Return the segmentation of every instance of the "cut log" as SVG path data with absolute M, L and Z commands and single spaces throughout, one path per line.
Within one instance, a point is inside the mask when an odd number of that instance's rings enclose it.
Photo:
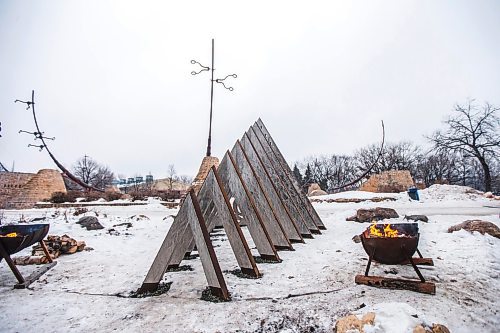
M 30 265 L 37 265 L 49 263 L 49 261 L 47 257 L 43 256 L 20 256 L 18 257 L 12 258 L 13 262 L 17 265 L 21 266 Z
M 434 266 L 433 259 L 431 258 L 412 258 L 413 261 L 415 265 L 432 266 Z M 407 260 L 406 260 L 402 262 L 401 265 L 410 265 L 411 263 Z
M 428 294 L 435 295 L 436 291 L 436 288 L 434 283 L 403 279 L 381 277 L 377 276 L 372 276 L 356 275 L 355 280 L 356 284 L 362 284 L 375 287 L 388 289 L 407 290 L 422 293 Z
M 76 245 L 78 248 L 77 252 L 78 250 L 78 252 L 83 251 L 86 246 L 86 243 L 83 241 L 77 241 Z

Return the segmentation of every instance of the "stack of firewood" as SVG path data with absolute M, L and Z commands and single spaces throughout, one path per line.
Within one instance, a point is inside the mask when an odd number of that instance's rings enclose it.
M 43 241 L 46 245 L 52 259 L 55 259 L 64 254 L 73 254 L 84 250 L 86 246 L 85 241 L 77 241 L 67 235 L 60 236 L 50 235 Z M 14 258 L 13 259 L 16 265 L 21 265 L 44 264 L 48 263 L 49 261 L 44 252 L 40 244 L 38 243 L 32 247 L 32 256 L 22 256 Z

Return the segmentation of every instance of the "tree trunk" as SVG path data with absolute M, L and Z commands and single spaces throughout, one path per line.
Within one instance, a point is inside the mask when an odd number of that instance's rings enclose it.
M 492 190 L 492 183 L 490 169 L 484 157 L 480 156 L 479 155 L 478 159 L 483 169 L 484 173 L 484 178 L 485 192 L 491 192 Z

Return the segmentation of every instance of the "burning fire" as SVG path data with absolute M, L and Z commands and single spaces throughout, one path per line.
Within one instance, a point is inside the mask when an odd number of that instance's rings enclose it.
M 4 235 L 0 235 L 0 237 L 5 237 L 9 238 L 16 237 L 19 235 L 15 232 L 11 232 L 13 233 L 9 233 Z
M 378 228 L 376 222 L 375 219 L 369 229 L 369 236 L 374 237 L 383 237 L 390 238 L 399 237 L 403 236 L 399 234 L 397 230 L 391 228 L 391 224 L 389 224 L 385 225 L 383 229 Z

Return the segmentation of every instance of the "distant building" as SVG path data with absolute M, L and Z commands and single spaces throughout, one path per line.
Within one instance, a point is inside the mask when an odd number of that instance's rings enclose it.
M 0 172 L 0 208 L 7 209 L 21 209 L 34 207 L 35 203 L 41 201 L 49 199 L 56 192 L 62 192 L 66 193 L 66 187 L 62 176 L 57 170 L 49 169 L 43 169 L 34 174 L 30 173 L 8 172 Z

